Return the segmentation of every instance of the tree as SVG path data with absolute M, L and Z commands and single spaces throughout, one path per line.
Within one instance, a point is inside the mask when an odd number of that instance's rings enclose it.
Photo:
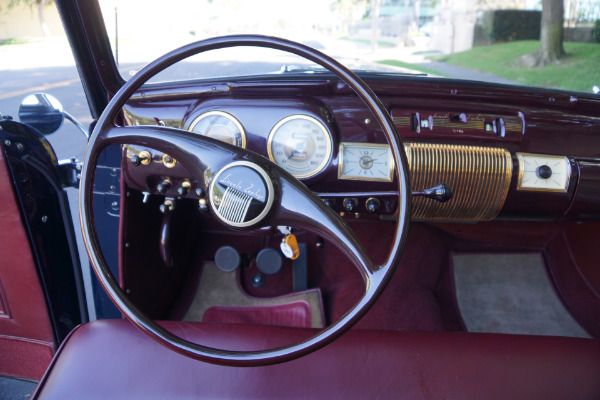
M 348 35 L 357 17 L 357 10 L 360 10 L 360 17 L 363 17 L 369 10 L 370 1 L 366 0 L 336 0 L 330 4 L 331 11 L 335 11 L 341 15 L 342 19 L 342 35 Z
M 29 6 L 31 8 L 36 7 L 38 12 L 38 17 L 41 28 L 45 36 L 48 37 L 50 36 L 50 32 L 48 27 L 45 21 L 44 13 L 44 9 L 46 5 L 50 4 L 54 0 L 9 0 L 7 7 L 9 9 L 19 5 Z
M 556 61 L 565 56 L 563 44 L 564 34 L 564 0 L 542 0 L 542 18 L 540 42 L 540 49 L 538 52 L 537 65 L 542 66 Z
M 540 41 L 540 48 L 536 53 L 524 55 L 520 59 L 520 65 L 527 67 L 541 67 L 557 61 L 566 56 L 563 45 L 564 33 L 564 0 L 542 0 L 542 15 Z

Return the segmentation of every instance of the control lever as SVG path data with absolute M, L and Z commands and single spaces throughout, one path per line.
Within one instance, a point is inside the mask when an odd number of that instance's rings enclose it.
M 452 198 L 453 194 L 452 190 L 447 184 L 442 183 L 438 185 L 427 189 L 426 189 L 421 192 L 412 192 L 412 196 L 419 196 L 424 197 L 442 202 L 446 202 Z
M 168 268 L 172 268 L 174 264 L 170 249 L 170 244 L 171 226 L 172 216 L 174 208 L 174 200 L 167 198 L 164 203 L 160 206 L 160 210 L 163 215 L 160 230 L 159 251 L 163 262 Z

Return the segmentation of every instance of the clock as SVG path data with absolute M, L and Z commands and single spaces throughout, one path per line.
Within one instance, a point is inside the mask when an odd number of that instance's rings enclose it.
M 351 143 L 343 142 L 340 145 L 338 171 L 338 179 L 392 182 L 393 178 L 394 165 L 389 145 L 381 144 Z
M 563 156 L 542 155 L 525 153 L 517 153 L 519 168 L 519 173 L 517 186 L 517 190 L 534 191 L 561 192 L 567 192 L 569 184 L 571 172 L 570 163 L 567 157 Z

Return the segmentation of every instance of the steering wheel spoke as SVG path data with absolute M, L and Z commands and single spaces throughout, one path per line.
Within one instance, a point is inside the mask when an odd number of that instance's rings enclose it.
M 373 261 L 371 257 L 355 234 L 337 213 L 325 204 L 320 198 L 298 181 L 285 175 L 281 175 L 281 198 L 279 207 L 275 211 L 273 224 L 295 226 L 301 227 L 323 236 L 335 244 L 343 253 L 347 255 L 363 276 L 367 283 L 372 276 L 379 268 Z

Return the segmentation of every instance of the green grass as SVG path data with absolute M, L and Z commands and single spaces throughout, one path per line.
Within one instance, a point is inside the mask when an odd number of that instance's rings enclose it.
M 342 40 L 345 40 L 370 46 L 371 45 L 371 41 L 367 39 L 361 39 L 355 38 L 343 37 Z M 396 47 L 396 44 L 392 42 L 386 41 L 377 41 L 378 47 L 385 48 L 391 48 Z
M 447 76 L 447 75 L 429 68 L 400 61 L 398 60 L 393 60 L 387 59 L 385 60 L 380 60 L 376 62 L 380 64 L 393 66 L 403 68 L 419 71 L 427 74 L 441 76 Z
M 600 44 L 594 43 L 563 43 L 568 56 L 558 63 L 542 67 L 523 67 L 518 65 L 518 61 L 521 56 L 536 52 L 539 48 L 539 41 L 517 41 L 506 43 L 479 47 L 463 52 L 435 58 L 436 60 L 459 66 L 495 74 L 525 85 L 548 87 L 587 92 L 591 91 L 592 86 L 600 83 Z
M 0 46 L 10 45 L 23 44 L 27 43 L 29 40 L 22 38 L 8 38 L 10 39 L 1 40 L 0 42 Z

